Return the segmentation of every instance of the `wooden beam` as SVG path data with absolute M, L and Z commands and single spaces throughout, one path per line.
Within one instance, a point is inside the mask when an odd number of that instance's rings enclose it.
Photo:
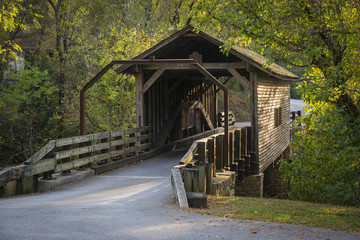
M 143 98 L 143 73 L 141 72 L 135 74 L 136 93 L 136 126 L 139 127 L 143 126 L 144 124 L 144 116 L 143 107 L 144 103 Z
M 166 69 L 163 66 L 157 70 L 148 80 L 143 86 L 142 93 L 143 95 L 152 85 L 162 74 Z
M 259 142 L 258 135 L 258 123 L 259 119 L 258 112 L 258 97 L 257 93 L 258 87 L 258 76 L 257 72 L 250 72 L 251 88 L 251 94 L 252 110 L 251 108 L 252 114 L 252 122 L 251 127 L 252 133 L 251 131 L 252 137 L 252 151 L 258 154 L 258 140 Z
M 219 70 L 231 68 L 234 69 L 246 69 L 246 63 L 244 62 L 232 62 L 228 63 L 201 63 L 202 67 L 208 70 Z M 151 65 L 143 65 L 143 66 L 142 70 L 155 70 L 159 69 L 164 68 L 168 70 L 184 70 L 191 69 L 191 67 L 187 64 L 176 64 L 160 65 L 162 66 L 155 64 Z
M 229 76 L 224 82 L 223 85 L 225 85 L 229 82 L 232 77 L 233 76 Z M 218 89 L 215 91 L 215 93 L 219 93 L 217 92 L 221 89 Z
M 196 108 L 200 110 L 207 124 L 211 130 L 215 128 L 214 127 L 212 123 L 210 118 L 206 112 L 203 105 L 200 101 L 197 101 L 189 108 L 192 109 Z
M 234 76 L 247 91 L 250 91 L 250 87 L 249 82 L 248 82 L 238 73 L 236 69 L 232 68 L 228 68 L 227 70 Z
M 229 82 L 232 77 L 231 76 L 229 77 L 224 81 L 223 85 L 225 85 Z

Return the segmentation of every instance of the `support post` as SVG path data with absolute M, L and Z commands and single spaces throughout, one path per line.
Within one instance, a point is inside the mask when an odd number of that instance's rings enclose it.
M 214 138 L 210 138 L 208 141 L 207 146 L 208 144 L 208 161 L 211 165 L 212 163 L 212 173 L 214 177 L 216 176 L 215 165 L 215 153 L 216 155 L 215 148 L 215 140 Z
M 80 92 L 80 135 L 84 135 L 86 134 L 85 129 L 85 89 L 82 89 Z
M 218 135 L 216 138 L 216 170 L 221 170 L 223 167 L 223 159 L 224 153 L 223 155 L 224 149 L 223 141 L 224 139 L 224 135 Z
M 234 134 L 235 133 L 231 132 L 229 134 L 229 160 L 227 161 L 228 165 L 226 166 L 229 166 L 234 163 Z
M 198 144 L 198 149 L 199 161 L 203 163 L 207 162 L 206 161 L 206 142 L 204 141 L 199 141 Z
M 234 158 L 235 160 L 239 160 L 241 157 L 241 130 L 235 130 L 234 135 Z
M 136 124 L 137 128 L 139 128 L 143 126 L 144 119 L 143 110 L 143 73 L 139 72 L 140 73 L 135 73 L 136 94 Z

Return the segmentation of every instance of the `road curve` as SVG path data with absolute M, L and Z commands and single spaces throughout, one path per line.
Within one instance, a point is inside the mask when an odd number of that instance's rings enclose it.
M 347 234 L 342 232 L 330 231 L 299 226 L 230 219 L 191 213 L 178 209 L 173 203 L 173 194 L 170 182 L 170 169 L 177 164 L 184 152 L 172 152 L 140 163 L 136 165 L 106 174 L 94 177 L 75 184 L 66 185 L 51 192 L 41 193 L 23 197 L 0 199 L 0 240 L 24 239 L 29 240 L 78 240 L 93 239 L 97 240 L 142 239 L 358 239 L 355 235 Z

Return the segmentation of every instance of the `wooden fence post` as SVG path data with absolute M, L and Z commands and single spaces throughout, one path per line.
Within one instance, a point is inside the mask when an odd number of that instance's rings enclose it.
M 68 157 L 63 159 L 62 158 L 61 163 L 65 163 L 70 161 L 70 157 Z M 67 175 L 71 173 L 71 170 L 66 170 L 62 172 L 62 175 Z M 67 150 L 71 149 L 70 148 L 70 147 L 71 146 L 67 145 L 62 147 L 62 151 Z
M 235 130 L 234 135 L 234 158 L 235 160 L 239 160 L 241 157 L 241 131 L 239 130 Z
M 185 191 L 188 192 L 199 192 L 199 169 L 197 168 L 184 168 L 184 183 Z
M 253 151 L 253 147 L 254 143 L 252 137 L 251 127 L 246 127 L 247 135 L 247 155 L 251 154 L 249 153 Z
M 209 138 L 207 143 L 208 151 L 208 161 L 211 165 L 212 163 L 212 173 L 214 177 L 216 176 L 215 165 L 215 153 L 216 155 L 215 148 L 215 140 L 214 138 L 210 138 L 210 140 Z
M 115 149 L 118 150 L 119 150 L 123 149 L 123 145 L 117 145 Z M 121 156 L 119 156 L 115 158 L 115 160 L 119 160 L 123 159 L 123 155 Z M 121 140 L 122 138 L 122 136 L 119 136 L 115 137 L 115 140 Z
M 219 170 L 223 169 L 223 143 L 224 135 L 219 135 L 217 136 L 216 137 L 216 170 Z
M 199 161 L 203 163 L 207 162 L 206 161 L 206 142 L 204 141 L 198 141 L 197 145 L 198 149 Z
M 136 139 L 135 142 L 131 142 L 129 145 L 130 148 L 136 146 Z M 135 133 L 131 133 L 130 135 L 129 133 L 129 138 L 135 138 L 136 134 L 135 136 Z M 137 149 L 134 153 L 136 155 L 138 155 Z
M 205 164 L 206 180 L 206 194 L 212 194 L 212 190 L 213 174 L 213 164 L 211 163 L 207 163 Z
M 199 188 L 199 192 L 205 192 L 206 194 L 207 188 L 206 190 L 207 185 L 206 172 L 206 163 L 200 163 L 199 168 L 198 166 L 199 172 L 199 182 L 198 180 Z
M 234 162 L 234 134 L 235 133 L 231 132 L 229 134 L 229 151 L 228 158 L 229 158 L 227 162 L 227 167 L 229 167 L 231 163 L 232 165 Z
M 108 138 L 104 138 L 103 139 L 102 138 L 100 142 L 102 143 L 105 143 L 109 141 L 109 139 Z M 100 154 L 107 153 L 109 152 L 109 149 L 103 149 L 99 151 L 102 153 Z M 109 159 L 105 159 L 107 160 L 103 160 L 102 159 L 101 164 L 106 164 L 107 163 Z
M 241 156 L 242 158 L 247 155 L 247 132 L 246 128 L 241 128 Z

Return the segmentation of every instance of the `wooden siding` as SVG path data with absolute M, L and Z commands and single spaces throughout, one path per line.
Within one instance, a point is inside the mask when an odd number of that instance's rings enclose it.
M 290 143 L 290 86 L 289 82 L 281 80 L 276 80 L 275 78 L 262 74 L 258 75 L 257 96 L 258 130 L 258 142 L 259 172 L 262 172 L 281 155 Z M 275 109 L 281 108 L 281 113 L 277 115 L 281 117 L 281 124 L 276 127 L 275 124 Z

